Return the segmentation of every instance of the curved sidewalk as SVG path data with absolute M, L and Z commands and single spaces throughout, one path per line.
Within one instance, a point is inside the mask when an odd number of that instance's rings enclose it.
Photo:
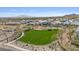
M 22 32 L 22 35 L 18 38 L 17 39 L 5 44 L 4 45 L 10 46 L 19 50 L 24 51 L 29 51 L 29 50 L 21 48 L 15 45 L 11 44 L 12 43 L 19 39 L 23 36 L 24 36 L 24 32 Z

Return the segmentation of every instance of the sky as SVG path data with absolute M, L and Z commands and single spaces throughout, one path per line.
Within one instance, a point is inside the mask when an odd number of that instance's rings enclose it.
M 37 17 L 42 16 L 62 16 L 68 14 L 79 14 L 79 7 L 0 7 L 0 17 L 4 17 L 15 16 L 23 15 L 32 16 L 37 16 L 35 17 L 39 16 Z

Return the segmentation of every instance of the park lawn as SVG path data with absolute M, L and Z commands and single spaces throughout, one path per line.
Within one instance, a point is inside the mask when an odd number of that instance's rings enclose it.
M 46 30 L 32 30 L 26 31 L 24 32 L 24 36 L 19 40 L 22 42 L 36 45 L 43 45 L 51 43 L 51 42 L 56 40 L 57 36 L 57 33 L 60 31 L 58 29 L 54 29 L 50 31 Z

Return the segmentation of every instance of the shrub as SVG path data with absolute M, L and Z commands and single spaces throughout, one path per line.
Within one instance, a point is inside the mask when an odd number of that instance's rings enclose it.
M 52 31 L 52 29 L 48 29 L 48 31 Z

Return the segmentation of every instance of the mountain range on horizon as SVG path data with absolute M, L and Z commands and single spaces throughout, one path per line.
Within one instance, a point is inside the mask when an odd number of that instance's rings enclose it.
M 66 14 L 68 15 L 58 16 L 46 16 L 47 17 L 79 17 L 79 14 Z M 17 16 L 8 16 L 11 18 L 28 18 L 32 17 L 36 17 L 38 16 L 34 16 L 24 15 L 19 15 Z M 3 18 L 9 18 L 7 17 L 0 17 Z M 42 17 L 46 17 L 44 16 L 42 16 Z M 40 16 L 39 15 L 39 17 L 40 17 Z

